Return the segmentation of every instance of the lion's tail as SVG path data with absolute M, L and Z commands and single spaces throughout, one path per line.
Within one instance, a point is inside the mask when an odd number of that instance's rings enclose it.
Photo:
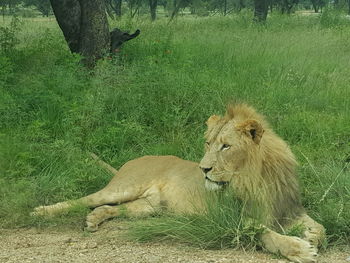
M 114 175 L 116 175 L 118 171 L 119 170 L 117 170 L 113 167 L 105 162 L 96 155 L 96 154 L 89 152 L 90 155 L 100 166 Z

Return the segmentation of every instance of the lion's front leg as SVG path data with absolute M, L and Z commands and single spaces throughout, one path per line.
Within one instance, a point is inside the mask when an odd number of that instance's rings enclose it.
M 279 253 L 283 256 L 294 262 L 303 263 L 316 262 L 317 253 L 317 249 L 308 242 L 304 240 L 297 237 L 289 236 L 282 235 L 270 229 L 266 228 L 265 232 L 262 234 L 261 239 L 264 247 L 269 251 L 273 253 Z
M 86 223 L 86 230 L 92 232 L 97 231 L 99 224 L 106 220 L 110 218 L 121 216 L 126 216 L 135 217 L 146 216 L 153 213 L 157 211 L 161 208 L 160 203 L 160 197 L 158 193 L 156 193 L 151 196 L 124 203 L 119 205 L 112 206 L 108 205 L 104 205 L 96 208 L 87 216 Z
M 305 230 L 303 234 L 303 239 L 308 241 L 312 245 L 316 247 L 318 247 L 322 245 L 324 241 L 326 236 L 325 232 L 325 228 L 306 214 L 304 214 L 297 218 L 296 221 L 292 223 L 295 224 L 302 224 L 305 228 Z

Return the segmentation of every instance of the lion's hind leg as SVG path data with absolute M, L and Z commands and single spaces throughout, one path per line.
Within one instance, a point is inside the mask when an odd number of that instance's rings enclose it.
M 126 216 L 135 217 L 146 216 L 153 213 L 157 211 L 161 208 L 159 195 L 156 194 L 147 198 L 143 198 L 132 201 L 127 202 L 122 204 L 113 206 L 109 205 L 104 205 L 96 208 L 87 216 L 86 223 L 86 230 L 92 232 L 97 230 L 99 224 L 106 220 L 110 218 L 121 216 Z
M 81 205 L 93 208 L 104 205 L 109 204 L 118 204 L 134 200 L 138 198 L 141 194 L 138 188 L 129 186 L 122 189 L 118 188 L 114 189 L 110 187 L 106 187 L 101 190 L 97 192 L 81 198 L 76 200 L 71 200 L 57 203 L 52 205 L 36 207 L 31 215 L 56 215 L 68 210 L 72 207 L 77 205 Z

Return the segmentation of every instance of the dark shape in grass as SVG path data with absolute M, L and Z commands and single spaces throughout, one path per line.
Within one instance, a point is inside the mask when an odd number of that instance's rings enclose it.
M 113 52 L 117 51 L 122 45 L 125 42 L 137 37 L 140 33 L 140 30 L 138 29 L 132 34 L 127 33 L 129 32 L 124 32 L 117 28 L 115 28 L 110 32 L 111 44 L 111 50 L 109 51 Z

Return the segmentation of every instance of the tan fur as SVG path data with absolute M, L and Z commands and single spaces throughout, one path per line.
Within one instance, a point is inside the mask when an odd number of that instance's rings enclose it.
M 324 230 L 322 226 L 306 215 L 300 201 L 298 181 L 296 175 L 296 161 L 287 144 L 272 131 L 265 119 L 252 108 L 243 104 L 228 107 L 225 117 L 213 115 L 207 121 L 208 128 L 205 135 L 206 141 L 206 152 L 199 165 L 173 156 L 147 156 L 127 162 L 116 174 L 109 184 L 98 192 L 77 200 L 59 203 L 49 206 L 43 206 L 36 208 L 34 214 L 55 214 L 75 204 L 80 203 L 96 209 L 87 216 L 87 229 L 92 231 L 97 230 L 98 225 L 105 220 L 125 213 L 132 216 L 146 215 L 158 210 L 165 209 L 178 213 L 188 212 L 194 213 L 204 209 L 203 196 L 206 191 L 220 189 L 224 187 L 231 187 L 239 198 L 253 205 L 250 214 L 254 216 L 253 207 L 259 207 L 263 212 L 266 231 L 262 234 L 261 239 L 266 249 L 274 253 L 280 253 L 289 259 L 296 262 L 315 262 L 316 248 L 324 236 Z M 295 222 L 304 224 L 306 228 L 304 240 L 279 234 L 272 229 L 287 226 Z

